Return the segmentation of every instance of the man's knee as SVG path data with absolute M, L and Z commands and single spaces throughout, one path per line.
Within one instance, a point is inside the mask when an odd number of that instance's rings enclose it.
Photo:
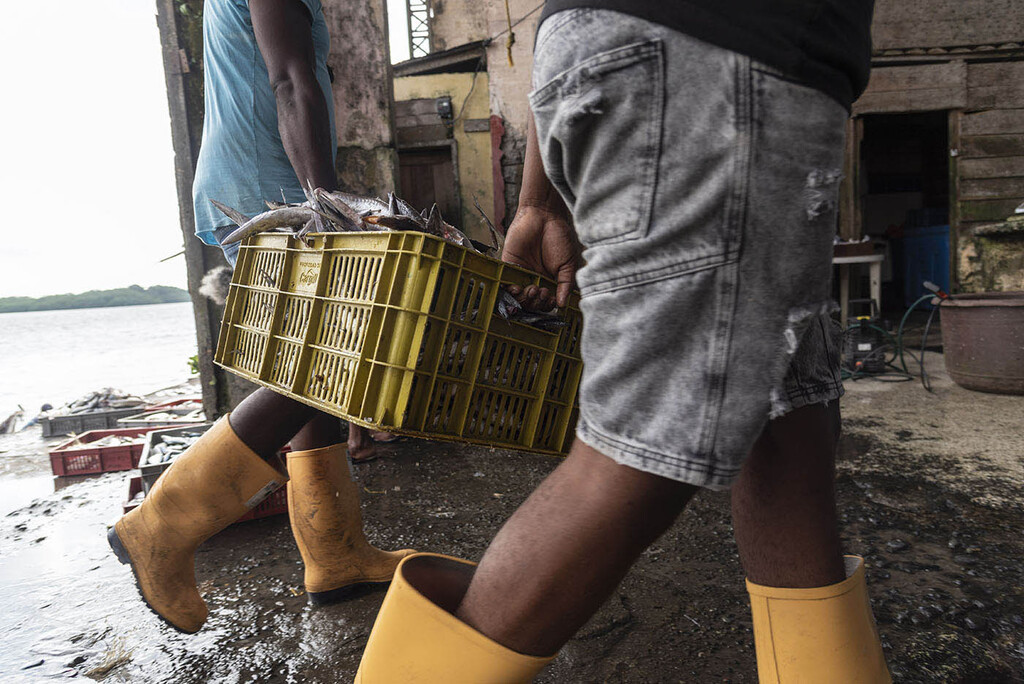
M 664 527 L 672 522 L 697 490 L 695 486 L 619 464 L 609 457 L 577 439 L 563 465 L 566 470 L 567 482 L 579 497 L 605 509 L 608 514 L 634 519 L 643 526 Z

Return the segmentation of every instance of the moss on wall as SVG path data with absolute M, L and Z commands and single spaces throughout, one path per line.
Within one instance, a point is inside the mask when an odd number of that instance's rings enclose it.
M 962 240 L 959 256 L 959 272 L 961 289 L 965 292 L 1002 291 L 1024 290 L 1024 220 L 1011 219 L 1006 222 L 977 226 L 970 237 Z

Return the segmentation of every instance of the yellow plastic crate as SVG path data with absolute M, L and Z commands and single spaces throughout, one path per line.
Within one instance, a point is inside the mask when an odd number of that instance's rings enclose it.
M 285 234 L 254 235 L 242 245 L 226 304 L 215 361 L 232 372 L 359 425 L 396 433 L 552 453 L 565 453 L 572 441 L 578 410 L 578 389 L 582 367 L 579 350 L 582 321 L 576 293 L 563 311 L 568 325 L 553 333 L 502 319 L 494 310 L 501 285 L 552 284 L 537 275 L 420 232 L 315 234 L 310 247 Z

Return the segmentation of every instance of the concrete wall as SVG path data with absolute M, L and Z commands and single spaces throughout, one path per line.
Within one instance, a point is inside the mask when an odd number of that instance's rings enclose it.
M 508 226 L 515 214 L 521 185 L 529 107 L 527 97 L 531 87 L 532 47 L 540 14 L 538 10 L 514 28 L 515 40 L 512 46 L 513 65 L 509 63 L 507 47 L 509 37 L 507 33 L 496 38 L 486 51 L 490 81 L 490 104 L 492 114 L 500 116 L 503 120 L 504 132 L 500 144 L 500 169 L 504 187 L 505 208 L 504 227 Z M 488 35 L 495 36 L 508 29 L 504 1 L 492 0 L 486 3 Z M 534 0 L 509 0 L 512 22 L 517 21 L 535 9 L 538 3 Z
M 176 183 L 179 202 L 179 220 L 185 243 L 188 284 L 195 314 L 203 402 L 208 415 L 214 418 L 228 411 L 253 389 L 253 385 L 213 365 L 212 358 L 223 310 L 197 292 L 202 278 L 211 268 L 225 263 L 219 249 L 206 247 L 194 235 L 191 189 L 203 126 L 203 84 L 202 35 L 203 0 L 156 0 L 157 18 L 161 41 L 175 160 Z M 355 192 L 380 194 L 395 187 L 397 160 L 394 144 L 391 79 L 385 0 L 355 4 L 346 0 L 322 0 L 332 38 L 332 49 L 329 61 L 335 73 L 334 93 L 339 148 L 337 167 L 340 184 Z
M 474 199 L 489 213 L 494 201 L 494 185 L 492 181 L 492 162 L 490 130 L 466 131 L 466 120 L 486 120 L 490 117 L 489 100 L 489 79 L 486 71 L 480 71 L 475 76 L 471 73 L 439 74 L 398 78 L 394 80 L 395 101 L 401 101 L 425 98 L 434 99 L 445 96 L 451 97 L 455 116 L 462 109 L 461 117 L 454 125 L 453 136 L 457 147 L 459 192 L 462 213 L 459 223 L 472 238 L 490 244 L 490 236 L 474 204 Z
M 331 51 L 329 61 L 335 76 L 333 85 L 338 151 L 336 167 L 341 188 L 353 193 L 383 195 L 395 189 L 397 184 L 397 160 L 395 145 L 392 85 L 385 0 L 373 0 L 369 2 L 351 2 L 347 0 L 323 0 L 324 11 L 331 37 Z
M 465 43 L 490 37 L 495 39 L 487 50 L 487 67 L 489 78 L 490 114 L 501 118 L 501 125 L 496 128 L 500 136 L 497 147 L 499 173 L 494 183 L 496 192 L 503 197 L 504 219 L 500 221 L 506 227 L 514 215 L 521 185 L 528 107 L 527 94 L 530 89 L 533 41 L 539 17 L 538 0 L 508 0 L 512 23 L 529 16 L 513 29 L 515 39 L 511 49 L 514 65 L 509 64 L 507 47 L 509 34 L 504 0 L 432 0 L 433 17 L 431 24 L 432 38 L 436 50 L 451 48 Z
M 486 11 L 480 6 L 485 3 L 472 0 L 431 0 L 430 5 L 432 12 L 430 23 L 431 38 L 434 51 L 441 51 L 471 42 L 484 39 L 488 35 Z

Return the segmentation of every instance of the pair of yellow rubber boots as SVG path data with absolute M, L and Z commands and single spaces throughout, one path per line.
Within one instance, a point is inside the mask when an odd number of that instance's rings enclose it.
M 518 684 L 530 682 L 554 656 L 544 658 L 519 654 L 489 639 L 453 616 L 472 578 L 475 564 L 452 557 L 418 553 L 401 561 L 371 633 L 356 678 L 356 684 Z M 752 606 L 759 681 L 763 684 L 883 684 L 891 682 L 868 600 L 862 558 L 846 557 L 847 579 L 835 585 L 808 589 L 771 588 L 746 582 Z
M 355 584 L 390 581 L 400 560 L 414 551 L 385 552 L 370 545 L 363 534 L 358 491 L 349 471 L 344 444 L 306 451 L 292 452 L 287 455 L 288 478 L 255 454 L 237 437 L 225 416 L 213 426 L 163 473 L 140 506 L 122 517 L 108 533 L 108 541 L 120 561 L 131 566 L 144 601 L 161 619 L 180 631 L 191 633 L 200 629 L 209 613 L 195 583 L 194 554 L 201 543 L 232 523 L 287 481 L 290 523 L 305 566 L 305 586 L 312 604 L 327 603 L 342 597 Z

